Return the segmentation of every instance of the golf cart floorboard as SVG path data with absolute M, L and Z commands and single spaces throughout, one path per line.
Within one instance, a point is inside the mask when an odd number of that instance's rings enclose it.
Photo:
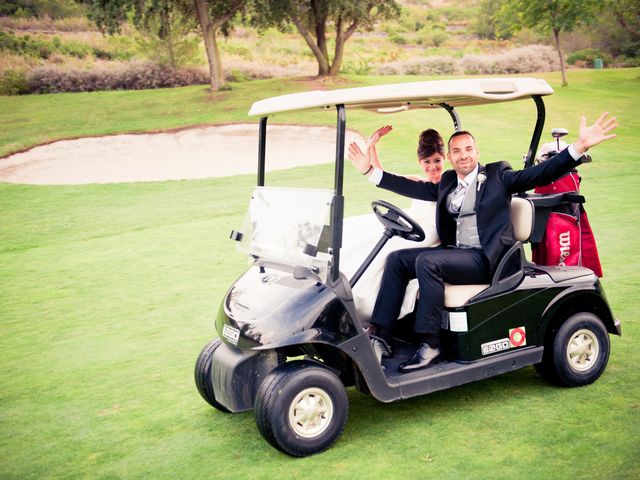
M 488 378 L 540 362 L 542 358 L 543 347 L 527 347 L 491 356 L 477 361 L 465 363 L 443 359 L 436 359 L 434 363 L 426 368 L 407 373 L 403 373 L 398 370 L 399 365 L 407 361 L 413 354 L 418 347 L 401 341 L 396 341 L 393 358 L 383 358 L 384 372 L 388 385 L 399 385 L 401 392 L 401 398 L 408 398 Z

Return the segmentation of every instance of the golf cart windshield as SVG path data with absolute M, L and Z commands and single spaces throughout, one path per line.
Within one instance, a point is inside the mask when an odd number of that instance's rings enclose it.
M 329 218 L 334 192 L 330 190 L 275 187 L 257 187 L 253 192 L 242 230 L 242 237 L 238 245 L 240 251 L 257 257 L 293 266 L 318 267 L 326 267 L 330 255 L 317 251 L 324 226 L 329 224 Z

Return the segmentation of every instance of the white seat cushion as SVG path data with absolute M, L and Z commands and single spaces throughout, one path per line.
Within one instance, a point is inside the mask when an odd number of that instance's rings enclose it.
M 530 200 L 515 196 L 513 196 L 511 200 L 511 208 L 510 215 L 512 224 L 514 229 L 514 233 L 516 240 L 523 242 L 527 241 L 530 237 L 533 230 L 535 214 L 535 209 L 532 202 Z
M 460 307 L 464 305 L 473 297 L 490 286 L 489 284 L 463 285 L 456 285 L 445 283 L 445 292 L 444 303 L 445 307 Z

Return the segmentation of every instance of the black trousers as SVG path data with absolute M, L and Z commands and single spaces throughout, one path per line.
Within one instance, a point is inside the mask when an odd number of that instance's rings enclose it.
M 411 279 L 418 278 L 420 293 L 416 313 L 414 331 L 418 333 L 439 335 L 444 305 L 444 282 L 455 284 L 482 284 L 490 282 L 490 268 L 488 260 L 482 251 L 477 249 L 464 249 L 438 246 L 431 248 L 419 248 L 394 251 L 387 258 L 380 288 L 370 323 L 390 331 L 399 315 L 407 285 Z

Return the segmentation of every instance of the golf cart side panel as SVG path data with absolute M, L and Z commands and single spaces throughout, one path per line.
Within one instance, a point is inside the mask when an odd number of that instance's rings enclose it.
M 557 289 L 543 289 L 527 290 L 529 291 L 517 290 L 464 307 L 450 310 L 450 314 L 467 314 L 468 330 L 462 332 L 443 330 L 443 344 L 447 346 L 444 354 L 450 359 L 459 362 L 471 362 L 512 349 L 541 344 L 533 341 L 541 317 L 549 301 L 558 293 Z M 517 328 L 528 338 L 513 344 L 509 339 L 511 332 Z
M 541 318 L 548 303 L 558 294 L 560 289 L 550 276 L 535 269 L 525 269 L 525 275 L 516 289 L 493 296 L 470 301 L 467 305 L 457 308 L 448 308 L 443 327 L 444 343 L 447 347 L 445 351 L 447 358 L 460 362 L 471 362 L 518 348 L 541 344 L 533 342 Z M 525 335 L 524 339 L 519 338 L 515 343 L 508 340 L 514 328 L 519 330 L 520 336 Z M 464 323 L 456 322 L 454 318 L 465 318 Z
M 260 351 L 240 350 L 222 343 L 214 352 L 211 371 L 212 381 L 217 401 L 230 411 L 236 413 L 250 410 L 254 407 L 255 393 L 266 375 L 278 365 L 277 354 L 274 350 Z
M 447 357 L 454 361 L 465 362 L 473 361 L 509 350 L 531 346 L 543 346 L 548 321 L 542 321 L 549 316 L 550 305 L 564 306 L 573 303 L 574 308 L 583 307 L 577 297 L 573 298 L 568 297 L 569 292 L 579 292 L 592 298 L 591 303 L 598 305 L 599 310 L 607 311 L 603 319 L 613 333 L 613 320 L 607 321 L 611 314 L 596 276 L 590 270 L 580 267 L 539 267 L 525 269 L 525 276 L 517 289 L 506 293 L 477 301 L 472 301 L 464 307 L 448 309 L 449 315 L 466 315 L 466 329 L 454 328 L 453 323 L 445 326 L 444 333 Z M 519 332 L 516 339 L 510 337 L 514 329 Z
M 544 336 L 554 328 L 555 322 L 559 322 L 578 311 L 590 311 L 600 318 L 610 334 L 621 335 L 621 326 L 619 321 L 614 317 L 606 297 L 603 287 L 596 275 L 592 273 L 591 277 L 583 277 L 583 282 L 578 283 L 574 281 L 550 302 L 541 317 L 538 332 L 540 336 L 538 342 L 543 342 Z
M 225 297 L 216 319 L 216 329 L 222 340 L 231 345 L 241 349 L 269 349 L 309 342 L 323 342 L 336 345 L 359 333 L 348 308 L 334 289 L 323 283 L 314 274 L 298 275 L 274 267 L 260 266 L 252 266 L 235 282 Z

